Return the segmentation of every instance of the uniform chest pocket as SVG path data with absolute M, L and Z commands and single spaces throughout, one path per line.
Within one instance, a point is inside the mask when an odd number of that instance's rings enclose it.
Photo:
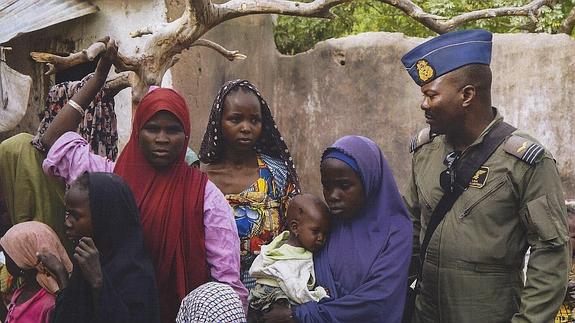
M 513 196 L 512 184 L 507 174 L 503 174 L 487 183 L 488 184 L 481 188 L 476 188 L 470 187 L 465 191 L 454 208 L 460 219 L 479 213 L 489 213 L 496 209 L 498 213 L 505 212 L 504 209 L 507 208 L 513 209 L 515 200 Z
M 422 227 L 425 227 L 430 220 L 433 210 L 436 206 L 443 195 L 443 191 L 439 187 L 435 187 L 430 190 L 423 190 L 421 185 L 419 183 L 417 191 L 421 216 Z

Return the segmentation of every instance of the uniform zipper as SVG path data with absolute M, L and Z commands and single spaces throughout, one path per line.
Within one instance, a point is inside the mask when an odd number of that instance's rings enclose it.
M 418 188 L 417 190 L 421 195 L 423 199 L 423 202 L 428 211 L 431 211 L 432 209 L 432 208 L 428 201 L 429 199 L 428 197 L 421 188 L 422 187 L 419 182 L 418 180 L 416 183 L 416 184 Z
M 459 215 L 460 220 L 461 219 L 467 216 L 474 207 L 481 202 L 491 195 L 491 194 L 505 184 L 506 180 L 506 176 L 503 176 L 499 183 L 493 187 L 484 195 L 479 199 L 476 201 L 471 205 L 465 209 L 463 213 Z

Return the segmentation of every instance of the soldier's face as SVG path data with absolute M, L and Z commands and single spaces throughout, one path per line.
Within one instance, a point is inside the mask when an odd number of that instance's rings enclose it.
M 366 199 L 365 193 L 360 176 L 344 162 L 333 158 L 329 158 L 322 161 L 320 169 L 324 198 L 330 210 L 331 215 L 343 219 L 349 219 L 354 218 L 363 207 Z
M 426 121 L 430 126 L 432 133 L 439 134 L 446 134 L 451 132 L 459 126 L 461 126 L 464 111 L 461 107 L 463 98 L 463 94 L 454 81 L 449 78 L 449 74 L 446 74 L 421 87 L 421 91 L 423 94 L 423 99 L 421 104 L 421 108 L 425 114 Z

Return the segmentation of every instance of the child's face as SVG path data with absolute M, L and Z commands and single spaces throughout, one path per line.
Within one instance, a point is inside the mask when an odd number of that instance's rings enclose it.
M 361 179 L 357 173 L 344 162 L 333 158 L 329 158 L 322 161 L 320 169 L 324 198 L 333 216 L 341 219 L 348 220 L 352 219 L 358 215 L 358 211 L 362 209 L 366 199 L 365 193 Z
M 329 216 L 319 209 L 309 212 L 310 207 L 300 218 L 298 228 L 298 239 L 302 247 L 312 252 L 315 252 L 321 249 L 325 244 L 329 230 Z
M 259 139 L 262 132 L 262 116 L 260 103 L 256 95 L 250 92 L 246 93 L 240 91 L 229 94 L 224 101 L 224 108 L 222 116 L 221 125 L 222 130 L 225 141 L 233 149 L 239 151 L 251 150 L 256 144 Z
M 92 237 L 92 219 L 90 206 L 89 195 L 87 191 L 81 188 L 81 185 L 76 181 L 71 184 L 70 189 L 65 193 L 66 215 L 65 220 L 66 234 L 70 240 L 76 243 L 83 237 Z

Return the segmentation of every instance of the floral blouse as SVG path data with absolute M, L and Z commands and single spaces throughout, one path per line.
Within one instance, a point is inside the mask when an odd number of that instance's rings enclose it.
M 286 166 L 279 160 L 262 154 L 258 156 L 259 178 L 241 193 L 237 194 L 229 194 L 225 196 L 233 209 L 240 239 L 241 279 L 245 286 L 250 290 L 255 284 L 255 279 L 249 277 L 248 271 L 253 261 L 260 251 L 261 246 L 269 243 L 284 230 L 285 213 L 289 199 L 296 194 L 295 185 L 289 180 Z

